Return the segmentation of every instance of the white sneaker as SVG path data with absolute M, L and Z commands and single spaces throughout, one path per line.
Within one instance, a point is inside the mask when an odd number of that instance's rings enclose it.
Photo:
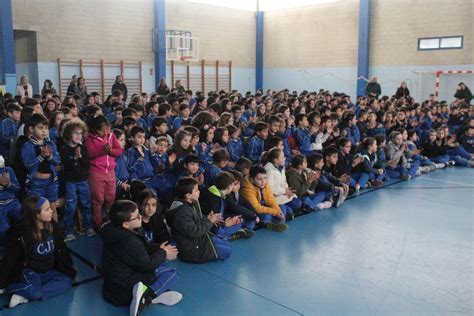
M 338 199 L 336 205 L 336 207 L 338 207 L 343 203 L 347 196 L 348 195 L 344 192 L 346 191 L 339 191 L 339 194 Z
M 148 287 L 141 282 L 139 282 L 134 285 L 132 293 L 133 294 L 133 298 L 131 303 L 129 313 L 130 311 L 130 316 L 139 316 L 143 310 L 150 302 L 150 298 L 148 298 L 145 292 L 148 290 Z
M 423 173 L 425 173 L 431 171 L 431 168 L 428 166 L 421 166 L 423 167 L 419 167 L 419 171 Z
M 417 170 L 415 176 L 421 176 L 422 172 L 421 170 Z
M 14 308 L 16 306 L 20 304 L 28 303 L 30 301 L 22 296 L 15 294 L 13 294 L 10 300 L 9 305 L 10 308 Z
M 181 301 L 182 299 L 182 294 L 176 291 L 169 291 L 164 293 L 152 300 L 151 304 L 161 304 L 170 306 L 175 305 Z
M 450 166 L 454 166 L 455 165 L 455 161 L 449 160 L 451 161 L 448 161 L 447 165 Z
M 327 209 L 331 207 L 332 207 L 332 203 L 329 201 L 324 201 L 326 202 L 322 202 L 317 205 L 317 208 L 321 210 L 323 209 Z
M 74 234 L 67 234 L 66 239 L 65 237 L 65 242 L 73 241 L 76 240 L 76 236 L 75 238 Z
M 96 232 L 91 228 L 89 229 L 87 229 L 86 233 L 88 237 L 92 237 L 96 236 Z
M 435 165 L 436 169 L 441 169 L 446 167 L 446 164 L 444 163 L 436 163 Z

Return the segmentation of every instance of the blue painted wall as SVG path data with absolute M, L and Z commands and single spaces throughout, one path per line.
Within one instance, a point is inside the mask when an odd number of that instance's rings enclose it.
M 358 50 L 357 78 L 357 96 L 361 96 L 365 95 L 365 91 L 366 81 L 362 78 L 369 78 L 369 71 L 370 63 L 369 59 L 370 53 L 370 20 L 371 4 L 371 0 L 360 0 L 359 5 L 359 27 Z
M 255 70 L 256 84 L 255 86 L 256 90 L 263 88 L 263 57 L 264 35 L 264 12 L 258 11 L 256 14 L 256 68 Z
M 2 84 L 6 84 L 8 92 L 14 92 L 16 85 L 15 53 L 12 16 L 12 4 L 11 0 L 1 0 L 0 4 L 0 56 L 1 54 L 0 63 L 0 74 L 1 78 L 0 81 Z

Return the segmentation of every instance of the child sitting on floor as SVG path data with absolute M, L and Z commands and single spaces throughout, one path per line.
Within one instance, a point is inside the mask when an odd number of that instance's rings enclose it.
M 166 243 L 158 244 L 147 241 L 144 236 L 135 231 L 142 226 L 142 219 L 137 206 L 134 202 L 126 200 L 117 200 L 111 207 L 109 214 L 110 223 L 103 226 L 100 234 L 103 241 L 102 268 L 104 281 L 102 293 L 105 299 L 115 305 L 120 306 L 130 305 L 130 316 L 138 316 L 147 305 L 161 303 L 167 305 L 173 305 L 179 302 L 183 296 L 179 293 L 172 291 L 166 292 L 176 284 L 179 278 L 177 271 L 165 265 L 166 260 L 176 260 L 178 253 L 176 247 Z

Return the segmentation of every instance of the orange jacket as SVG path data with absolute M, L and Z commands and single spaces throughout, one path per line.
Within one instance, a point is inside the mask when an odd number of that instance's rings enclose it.
M 263 199 L 265 205 L 261 205 L 262 195 L 261 197 L 260 189 L 252 183 L 248 177 L 246 177 L 243 182 L 240 192 L 245 200 L 246 199 L 259 214 L 270 214 L 275 217 L 280 212 L 280 208 L 268 184 L 264 187 L 263 192 Z

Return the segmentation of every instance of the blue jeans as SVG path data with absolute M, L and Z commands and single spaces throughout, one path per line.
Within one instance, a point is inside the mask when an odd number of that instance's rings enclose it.
M 41 196 L 46 198 L 50 203 L 56 202 L 58 198 L 58 193 L 59 187 L 58 182 L 53 180 L 53 178 L 46 179 L 42 179 L 34 178 L 27 184 L 26 189 L 28 196 L 35 195 Z
M 412 177 L 414 177 L 419 168 L 420 164 L 420 160 L 416 160 L 412 162 L 410 168 L 406 168 L 400 165 L 399 165 L 394 169 L 393 170 L 400 173 L 400 175 L 408 175 Z
M 448 155 L 459 156 L 465 159 L 470 160 L 471 160 L 471 154 L 468 152 L 466 150 L 463 146 L 458 146 L 458 147 L 448 150 L 447 153 Z
M 16 221 L 20 220 L 21 212 L 21 205 L 17 199 L 13 199 L 6 203 L 1 203 L 4 201 L 0 201 L 0 256 L 3 256 L 5 248 L 7 244 L 7 241 L 4 235 L 11 225 L 11 220 Z
M 324 192 L 318 192 L 312 195 L 308 195 L 302 198 L 302 202 L 306 205 L 307 205 L 313 209 L 316 209 L 318 204 L 322 202 L 326 199 L 326 193 Z
M 214 244 L 215 249 L 217 253 L 218 259 L 217 257 L 216 261 L 220 260 L 224 260 L 230 257 L 231 255 L 231 247 L 229 242 L 220 238 L 214 236 L 212 237 L 211 237 Z
M 82 210 L 84 225 L 86 229 L 92 229 L 91 210 L 91 197 L 89 184 L 87 180 L 80 182 L 66 182 L 65 202 L 65 230 L 66 234 L 72 234 L 73 230 L 74 221 L 74 217 L 79 200 L 82 207 Z
M 449 155 L 445 154 L 445 155 L 436 156 L 429 159 L 432 161 L 436 163 L 444 163 L 444 164 L 448 163 L 450 159 Z
M 171 268 L 166 265 L 166 263 L 162 263 L 162 264 L 158 266 L 155 270 L 156 279 L 153 282 L 149 287 L 154 291 L 157 296 L 158 296 L 175 286 L 179 279 L 179 275 L 176 269 Z
M 241 224 L 237 224 L 232 226 L 226 227 L 219 227 L 217 231 L 216 235 L 222 238 L 223 239 L 230 239 L 231 235 L 235 233 L 241 229 L 242 227 L 242 222 Z
M 302 201 L 298 198 L 295 197 L 290 201 L 284 204 L 280 205 L 279 204 L 281 210 L 285 209 L 284 213 L 287 214 L 292 214 L 302 206 Z
M 384 172 L 381 174 L 377 174 L 373 172 L 369 174 L 369 178 L 370 180 L 374 180 L 383 181 L 383 180 L 386 176 L 389 169 L 384 169 Z M 398 176 L 394 177 L 395 178 L 399 177 L 400 175 L 399 173 Z M 391 176 L 389 175 L 389 177 L 393 177 Z
M 7 287 L 7 291 L 11 294 L 17 294 L 31 301 L 34 300 L 46 300 L 61 294 L 72 288 L 72 279 L 60 272 L 53 270 L 43 273 L 38 273 L 31 269 L 25 268 L 22 273 L 19 280 L 11 284 Z
M 410 157 L 414 160 L 419 160 L 420 162 L 420 166 L 428 166 L 433 164 L 433 163 L 429 158 L 425 158 L 421 155 L 414 155 Z
M 361 188 L 364 188 L 368 182 L 370 177 L 368 173 L 352 173 L 351 176 L 351 183 L 348 185 L 353 186 L 354 186 L 357 184 L 359 184 Z
M 459 147 L 448 150 L 447 153 L 449 156 L 450 160 L 451 160 L 455 161 L 456 165 L 463 166 L 468 166 L 471 159 L 471 155 L 461 146 L 459 146 Z
M 260 218 L 260 222 L 263 224 L 270 222 L 276 222 L 280 223 L 285 222 L 285 219 L 283 219 L 283 220 L 277 217 L 270 214 L 258 214 L 256 215 Z M 287 208 L 281 208 L 282 213 L 284 218 L 286 217 L 286 214 Z
M 242 224 L 243 228 L 248 228 L 246 229 L 254 230 L 256 225 L 256 224 L 255 220 L 244 220 Z

